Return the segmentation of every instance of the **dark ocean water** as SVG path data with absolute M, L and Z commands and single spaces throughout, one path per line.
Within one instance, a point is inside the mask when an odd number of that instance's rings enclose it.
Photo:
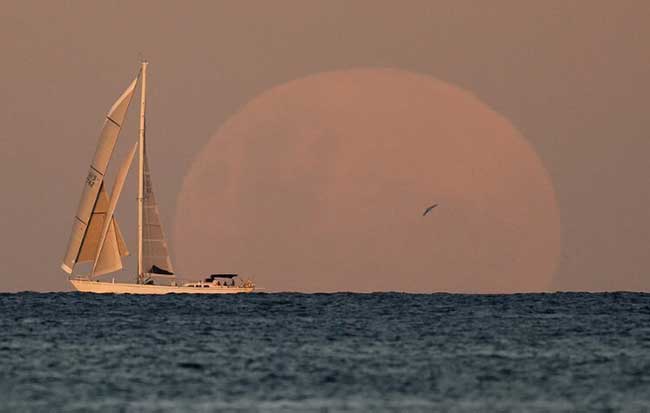
M 505 295 L 313 294 L 258 294 L 231 296 L 121 296 L 68 293 L 0 294 L 0 410 L 8 411 L 375 411 L 650 411 L 650 295 L 631 293 L 589 294 L 573 293 Z

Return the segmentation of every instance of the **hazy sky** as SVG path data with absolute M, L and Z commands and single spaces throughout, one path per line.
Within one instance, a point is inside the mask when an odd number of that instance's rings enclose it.
M 157 140 L 150 150 L 158 198 L 169 233 L 182 180 L 195 156 L 220 126 L 249 100 L 272 87 L 314 73 L 360 67 L 390 67 L 428 75 L 467 90 L 511 122 L 534 147 L 553 180 L 560 210 L 562 250 L 553 288 L 579 290 L 650 290 L 650 221 L 648 217 L 650 163 L 650 120 L 647 101 L 650 94 L 650 1 L 495 1 L 351 2 L 110 2 L 3 2 L 0 12 L 0 49 L 3 55 L 0 82 L 0 181 L 3 197 L 0 207 L 0 257 L 3 263 L 1 291 L 69 289 L 59 266 L 82 185 L 105 112 L 137 72 L 139 55 L 151 61 L 149 135 Z M 119 215 L 125 234 L 133 225 L 133 214 L 123 211 L 129 195 L 125 195 Z M 131 115 L 130 131 L 137 117 Z

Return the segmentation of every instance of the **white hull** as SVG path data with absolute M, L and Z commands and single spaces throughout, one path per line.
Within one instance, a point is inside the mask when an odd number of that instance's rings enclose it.
M 85 280 L 71 279 L 69 280 L 76 289 L 81 292 L 98 293 L 129 294 L 141 294 L 145 295 L 158 294 L 168 294 L 172 293 L 179 294 L 225 294 L 250 293 L 254 291 L 254 287 L 243 288 L 241 287 L 211 286 L 205 287 L 190 287 L 162 285 L 149 285 L 130 283 L 122 283 L 104 282 Z

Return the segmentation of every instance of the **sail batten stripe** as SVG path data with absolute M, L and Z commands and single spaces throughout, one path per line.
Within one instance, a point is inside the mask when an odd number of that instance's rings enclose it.
M 88 226 L 89 222 L 84 222 L 80 217 L 76 216 L 75 215 L 75 219 L 84 225 Z M 102 216 L 106 215 L 105 212 L 94 212 L 92 216 L 98 216 L 96 215 Z
M 105 175 L 105 174 L 101 172 L 97 169 L 91 164 L 90 167 L 92 170 L 98 174 L 103 178 Z
M 121 124 L 120 124 L 113 119 L 109 116 L 105 116 L 107 117 L 105 118 L 111 122 L 116 125 L 116 126 L 121 128 Z

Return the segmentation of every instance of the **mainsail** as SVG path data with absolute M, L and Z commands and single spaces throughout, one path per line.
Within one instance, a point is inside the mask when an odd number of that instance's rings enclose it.
M 149 165 L 148 158 L 145 151 L 144 155 L 143 176 L 144 181 L 143 186 L 142 239 L 142 264 L 143 272 L 150 273 L 173 274 L 173 268 L 168 250 L 168 245 L 163 230 L 158 207 L 153 190 Z
M 89 230 L 91 217 L 99 216 L 98 205 L 101 197 L 99 193 L 103 192 L 103 197 L 107 205 L 108 201 L 104 189 L 103 180 L 117 140 L 123 122 L 137 83 L 137 77 L 114 104 L 108 113 L 102 130 L 94 158 L 91 164 L 89 173 L 86 178 L 84 188 L 74 221 L 71 235 L 61 268 L 68 273 L 72 273 L 75 263 L 86 257 L 81 255 Z M 108 253 L 113 246 L 118 248 L 112 253 L 118 252 L 118 261 L 120 253 L 126 252 L 126 248 L 121 248 L 124 244 L 116 224 L 112 224 L 113 229 L 108 231 L 109 235 L 113 232 L 115 243 L 107 248 Z M 89 254 L 94 261 L 96 251 L 92 250 Z M 101 223 L 95 224 L 100 230 L 103 226 L 103 218 Z

